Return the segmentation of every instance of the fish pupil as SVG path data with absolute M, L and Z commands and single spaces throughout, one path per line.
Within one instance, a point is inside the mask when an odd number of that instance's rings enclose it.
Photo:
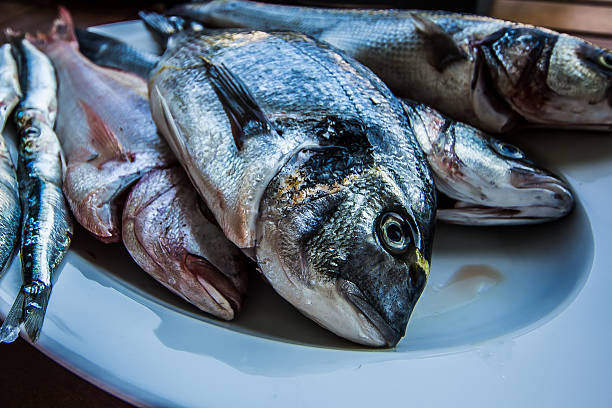
M 397 243 L 401 243 L 403 234 L 401 228 L 396 224 L 392 224 L 387 227 L 387 235 L 392 242 Z
M 602 58 L 604 65 L 608 68 L 612 69 L 612 53 L 605 53 Z

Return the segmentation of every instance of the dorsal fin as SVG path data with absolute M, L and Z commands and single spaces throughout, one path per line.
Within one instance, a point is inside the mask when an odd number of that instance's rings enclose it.
M 124 150 L 116 136 L 103 120 L 87 103 L 82 100 L 78 100 L 86 116 L 87 122 L 91 132 L 91 140 L 97 152 L 103 157 L 104 161 L 121 158 L 122 159 L 127 159 L 127 156 Z
M 244 138 L 247 137 L 246 132 L 255 128 L 257 133 L 265 132 L 272 130 L 272 126 L 244 83 L 230 72 L 223 64 L 215 64 L 206 58 L 201 57 L 208 71 L 213 87 L 223 106 L 230 122 L 233 136 L 237 149 L 241 151 Z
M 466 59 L 467 55 L 458 45 L 454 40 L 451 35 L 446 32 L 441 26 L 425 16 L 415 13 L 411 14 L 416 31 L 425 37 L 427 41 L 426 47 L 428 51 L 428 62 L 440 73 L 453 62 Z

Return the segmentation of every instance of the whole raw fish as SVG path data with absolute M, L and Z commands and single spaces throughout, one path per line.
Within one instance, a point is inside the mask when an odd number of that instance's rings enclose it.
M 61 108 L 58 113 L 56 132 L 62 144 L 67 160 L 67 167 L 64 182 L 64 191 L 77 221 L 104 243 L 120 241 L 122 202 L 129 187 L 151 169 L 165 167 L 175 161 L 167 145 L 157 134 L 157 130 L 150 114 L 146 83 L 137 75 L 97 66 L 79 53 L 70 15 L 62 8 L 50 35 L 39 39 L 35 44 L 47 54 L 55 66 L 59 83 L 58 98 Z
M 51 62 L 26 39 L 14 39 L 13 48 L 19 68 L 20 81 L 24 96 L 16 110 L 15 117 L 19 138 L 19 156 L 18 169 L 19 191 L 23 215 L 20 250 L 23 280 L 23 284 L 0 330 L 0 341 L 11 342 L 18 336 L 20 324 L 24 324 L 27 335 L 33 342 L 38 339 L 51 292 L 53 276 L 70 245 L 73 230 L 69 209 L 62 193 L 63 156 L 59 141 L 53 130 L 57 107 L 55 74 Z
M 452 120 L 425 106 L 407 101 L 406 111 L 418 141 L 425 154 L 436 181 L 436 188 L 453 200 L 451 206 L 438 202 L 437 218 L 444 222 L 468 225 L 494 225 L 523 224 L 550 221 L 566 215 L 573 207 L 573 198 L 568 188 L 562 180 L 533 163 L 518 148 L 495 139 L 480 130 Z M 119 41 L 93 32 L 77 30 L 77 36 L 84 53 L 96 63 L 139 72 L 149 72 L 160 57 L 130 47 Z M 179 32 L 184 22 L 174 20 L 172 26 Z M 156 15 L 142 14 L 146 21 Z
M 0 137 L 0 277 L 9 265 L 19 238 L 20 217 L 21 213 L 17 179 L 11 158 L 3 137 Z M 11 47 L 8 43 L 0 46 L 0 134 L 3 131 L 8 118 L 19 101 L 21 94 L 18 78 L 17 66 L 11 54 Z
M 403 335 L 410 315 L 425 285 L 429 269 L 435 209 L 434 187 L 426 162 L 407 121 L 402 106 L 381 81 L 360 64 L 301 34 L 255 32 L 207 34 L 189 32 L 173 36 L 163 57 L 149 78 L 152 115 L 228 238 L 257 260 L 260 270 L 278 293 L 316 322 L 339 335 L 356 342 L 373 346 L 394 346 Z
M 104 69 L 94 65 L 75 50 L 77 48 L 69 15 L 64 9 L 55 25 L 55 32 L 71 40 L 47 44 L 46 48 L 53 55 L 66 83 L 60 83 L 60 89 L 71 90 L 89 99 L 98 94 L 102 99 L 85 112 L 85 118 L 106 118 L 105 122 L 90 123 L 89 128 L 76 126 L 74 132 L 67 121 L 62 129 L 65 142 L 75 146 L 68 156 L 68 162 L 73 164 L 73 177 L 66 179 L 66 192 L 78 191 L 81 196 L 96 198 L 83 201 L 80 221 L 86 228 L 102 225 L 95 217 L 96 211 L 103 211 L 112 217 L 112 224 L 115 237 L 120 238 L 136 262 L 150 275 L 167 287 L 201 309 L 223 319 L 232 319 L 241 308 L 247 284 L 247 272 L 249 265 L 241 253 L 202 212 L 196 192 L 182 171 L 176 168 L 165 169 L 177 160 L 154 127 L 146 98 L 147 84 L 142 78 L 115 70 Z M 131 155 L 126 162 L 116 156 L 109 156 L 110 161 L 94 166 L 83 160 L 84 154 L 76 143 L 83 139 L 90 142 L 90 146 L 106 153 L 104 143 L 110 143 Z M 103 197 L 99 197 L 100 185 L 103 192 L 113 193 L 114 201 L 100 201 Z M 80 180 L 77 176 L 86 171 L 90 179 Z M 63 110 L 74 106 L 69 104 L 67 108 L 61 105 L 60 118 Z M 97 236 L 103 240 L 108 240 L 108 235 Z M 106 189 L 105 184 L 121 190 Z M 73 77 L 69 77 L 72 70 L 78 71 Z M 102 95 L 103 91 L 110 92 L 106 98 Z M 99 210 L 96 205 L 107 205 Z M 68 100 L 75 95 L 65 95 Z M 99 134 L 102 128 L 107 134 Z M 126 172 L 129 176 L 123 183 Z M 118 234 L 121 225 L 123 232 Z
M 184 4 L 170 12 L 201 20 L 208 25 L 266 30 L 289 30 L 303 32 L 337 47 L 372 69 L 398 95 L 429 105 L 454 118 L 488 131 L 501 132 L 522 124 L 608 130 L 612 128 L 612 53 L 578 38 L 531 26 L 479 16 L 433 11 L 395 10 L 360 10 L 313 8 L 275 5 L 241 0 L 217 0 L 212 2 Z
M 242 252 L 228 241 L 214 221 L 184 172 L 178 165 L 168 169 L 152 170 L 133 187 L 126 201 L 122 219 L 123 225 L 123 241 L 130 254 L 142 268 L 170 290 L 201 309 L 225 320 L 231 320 L 241 308 L 246 289 L 249 264 Z
M 455 201 L 452 206 L 438 205 L 437 216 L 438 220 L 456 224 L 473 225 L 502 225 L 538 223 L 557 219 L 566 215 L 572 210 L 574 203 L 573 197 L 566 183 L 550 172 L 538 166 L 519 149 L 511 144 L 498 140 L 468 125 L 449 119 L 433 109 L 421 104 L 406 103 L 405 108 L 415 134 L 426 156 L 435 178 L 436 189 Z

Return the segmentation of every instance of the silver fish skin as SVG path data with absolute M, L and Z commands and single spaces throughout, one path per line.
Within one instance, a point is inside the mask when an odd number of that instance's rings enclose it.
M 5 272 L 11 261 L 18 242 L 21 213 L 17 178 L 13 163 L 3 137 L 0 137 L 0 277 Z M 11 44 L 5 44 L 0 47 L 0 134 L 4 129 L 8 118 L 19 101 L 21 94 L 18 78 L 17 66 L 11 53 Z
M 133 258 L 143 269 L 170 290 L 202 310 L 225 320 L 232 320 L 241 309 L 247 286 L 247 273 L 251 264 L 241 251 L 227 239 L 210 214 L 182 168 L 175 166 L 167 169 L 153 170 L 146 175 L 132 188 L 125 205 L 122 219 L 123 225 L 123 242 Z
M 462 123 L 451 120 L 433 109 L 421 104 L 406 102 L 404 106 L 415 134 L 421 145 L 434 175 L 437 190 L 456 201 L 453 206 L 445 207 L 439 203 L 437 213 L 437 219 L 444 222 L 467 225 L 509 225 L 539 223 L 558 219 L 568 214 L 574 206 L 573 195 L 565 182 L 550 172 L 538 166 L 517 147 L 492 137 L 484 132 Z
M 305 33 L 339 48 L 373 70 L 398 95 L 429 105 L 456 119 L 490 132 L 505 132 L 519 125 L 526 125 L 611 130 L 612 123 L 612 53 L 578 38 L 541 28 L 479 16 L 433 11 L 405 10 L 348 10 L 274 5 L 243 0 L 218 0 L 210 2 L 185 4 L 172 9 L 171 13 L 198 19 L 208 25 L 266 30 L 291 30 Z
M 64 180 L 64 192 L 77 221 L 102 242 L 121 242 L 121 214 L 123 202 L 130 186 L 151 169 L 165 167 L 176 161 L 165 142 L 158 135 L 149 109 L 147 83 L 140 77 L 129 73 L 97 66 L 87 59 L 79 52 L 71 18 L 67 11 L 61 7 L 59 17 L 55 22 L 50 34 L 34 43 L 53 61 L 58 77 L 58 97 L 61 107 L 57 120 L 56 131 L 65 153 L 67 164 Z
M 18 336 L 20 324 L 24 325 L 28 337 L 34 342 L 38 339 L 51 292 L 53 275 L 70 247 L 73 228 L 69 209 L 62 193 L 63 156 L 59 141 L 53 130 L 57 107 L 55 74 L 51 62 L 26 39 L 15 39 L 12 45 L 19 68 L 21 86 L 24 95 L 15 112 L 15 121 L 19 136 L 19 149 L 18 176 L 23 218 L 20 249 L 23 280 L 23 285 L 0 330 L 0 341 L 11 342 Z
M 428 278 L 436 200 L 433 183 L 425 160 L 406 119 L 400 103 L 374 74 L 358 63 L 299 33 L 232 32 L 215 34 L 187 33 L 173 37 L 168 49 L 150 77 L 150 99 L 154 119 L 227 236 L 233 242 L 256 259 L 262 273 L 279 294 L 320 325 L 351 341 L 377 347 L 393 347 L 405 333 L 407 322 Z
M 439 221 L 465 225 L 494 225 L 525 224 L 550 221 L 566 215 L 573 207 L 573 198 L 567 185 L 558 177 L 536 165 L 517 148 L 468 125 L 456 122 L 423 105 L 406 100 L 406 108 L 418 141 L 424 151 L 436 181 L 443 193 L 453 199 L 452 205 L 446 206 L 438 204 L 437 217 Z M 86 42 L 86 56 L 98 64 L 129 70 L 135 68 L 137 72 L 151 71 L 153 56 L 140 57 L 138 51 L 114 39 L 90 32 L 80 32 L 78 36 L 80 45 Z M 517 180 L 517 174 L 521 174 L 522 186 L 514 186 L 510 180 Z M 141 14 L 145 20 L 150 17 L 146 14 Z M 131 59 L 126 62 L 126 54 Z

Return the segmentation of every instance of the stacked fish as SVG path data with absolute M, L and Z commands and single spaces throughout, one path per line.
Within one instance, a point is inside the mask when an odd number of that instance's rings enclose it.
M 229 321 L 242 307 L 250 258 L 273 288 L 305 315 L 340 336 L 368 346 L 393 347 L 401 338 L 429 275 L 435 216 L 442 221 L 472 225 L 495 225 L 543 222 L 564 216 L 573 208 L 573 197 L 562 180 L 528 160 L 522 151 L 471 126 L 497 132 L 528 125 L 609 129 L 612 125 L 612 54 L 576 38 L 542 29 L 480 17 L 435 12 L 338 10 L 278 6 L 239 0 L 218 0 L 181 6 L 171 12 L 183 17 L 168 17 L 146 13 L 141 15 L 165 48 L 163 56 L 151 55 L 97 34 L 78 30 L 78 43 L 68 13 L 63 9 L 50 34 L 31 41 L 51 59 L 57 73 L 59 106 L 56 131 L 66 157 L 62 189 L 77 221 L 103 242 L 122 241 L 136 262 L 155 279 L 201 309 Z M 14 337 L 19 321 L 9 315 L 7 329 Z M 11 87 L 8 105 L 19 96 L 18 88 Z

